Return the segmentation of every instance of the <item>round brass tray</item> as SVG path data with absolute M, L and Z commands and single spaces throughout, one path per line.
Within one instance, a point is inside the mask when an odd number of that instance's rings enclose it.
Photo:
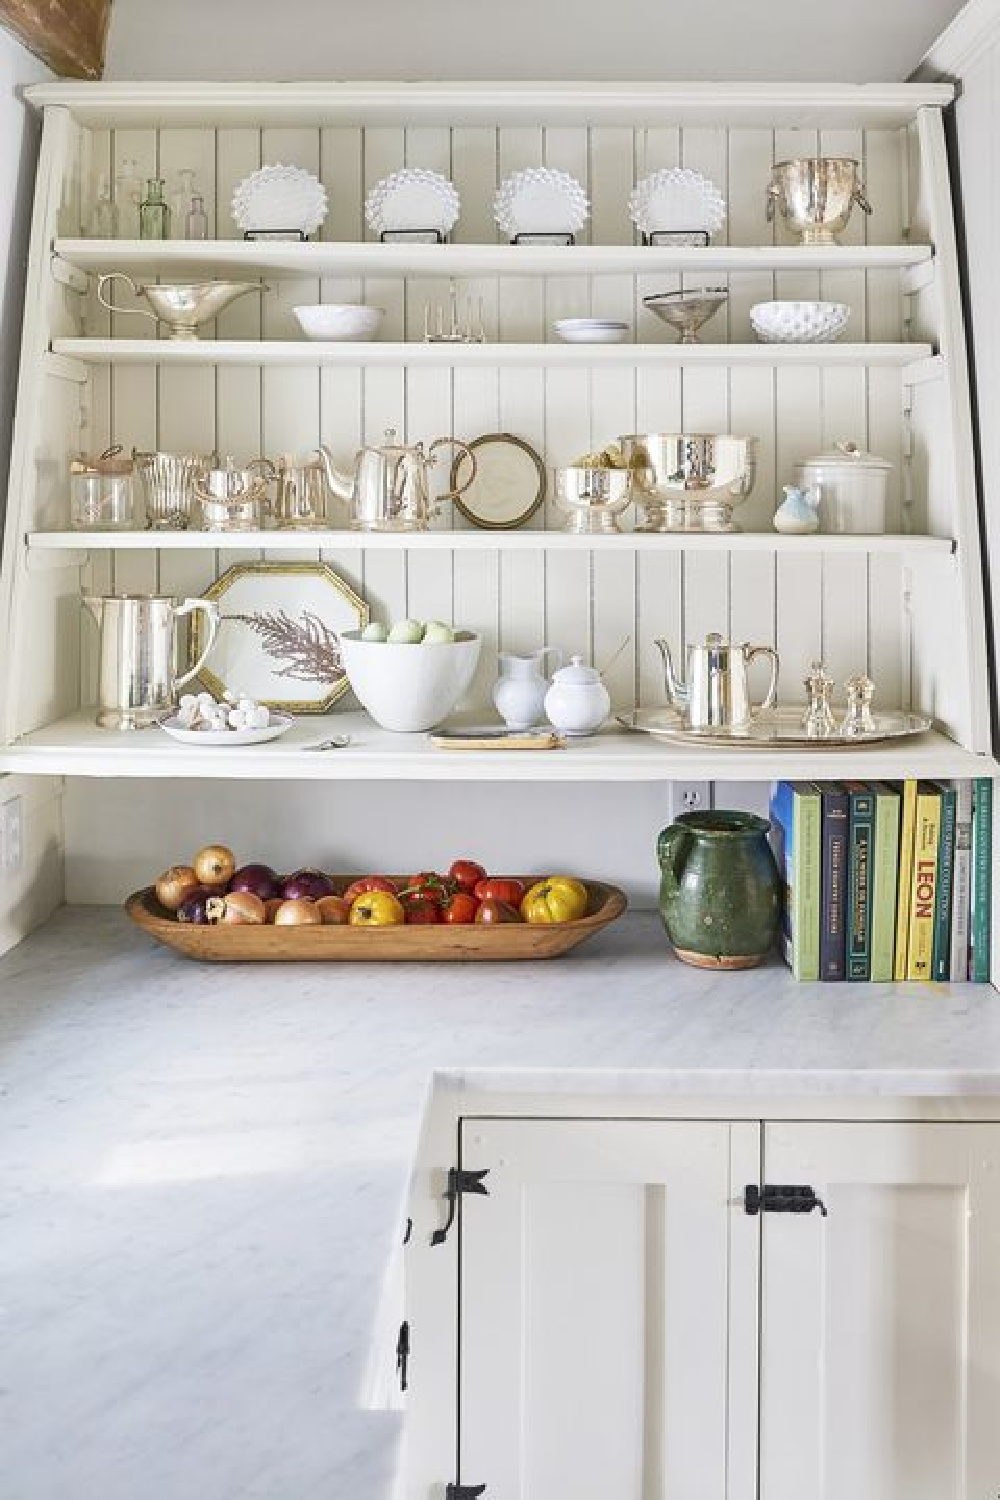
M 626 728 L 675 743 L 702 744 L 737 747 L 782 745 L 790 747 L 823 749 L 850 748 L 925 733 L 931 726 L 931 718 L 901 710 L 889 710 L 873 715 L 874 729 L 863 733 L 843 734 L 838 726 L 832 734 L 822 737 L 809 737 L 801 727 L 805 710 L 803 706 L 778 708 L 761 715 L 746 726 L 721 728 L 692 728 L 685 723 L 681 711 L 673 708 L 637 709 L 618 715 L 616 720 Z

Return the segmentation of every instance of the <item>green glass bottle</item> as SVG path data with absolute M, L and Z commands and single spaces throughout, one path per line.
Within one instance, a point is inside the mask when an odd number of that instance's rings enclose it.
M 166 240 L 169 236 L 170 212 L 169 205 L 164 201 L 163 194 L 165 183 L 163 178 L 151 177 L 147 182 L 146 193 L 139 210 L 139 239 L 152 240 Z

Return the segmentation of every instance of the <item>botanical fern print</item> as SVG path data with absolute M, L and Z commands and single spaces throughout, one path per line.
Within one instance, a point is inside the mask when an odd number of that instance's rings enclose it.
M 259 636 L 266 654 L 277 662 L 285 662 L 283 666 L 274 665 L 272 669 L 275 676 L 303 682 L 315 682 L 334 685 L 343 678 L 344 672 L 339 641 L 334 631 L 314 613 L 304 610 L 296 620 L 283 610 L 271 612 L 223 615 L 223 619 L 243 623 Z

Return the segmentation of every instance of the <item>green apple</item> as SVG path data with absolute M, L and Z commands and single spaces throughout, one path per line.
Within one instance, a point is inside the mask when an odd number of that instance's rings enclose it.
M 387 638 L 389 643 L 398 644 L 413 644 L 420 643 L 424 636 L 424 626 L 421 622 L 410 619 L 405 619 L 395 623 L 391 628 Z
M 384 624 L 377 622 L 372 622 L 365 626 L 361 634 L 361 640 L 368 642 L 385 643 L 388 637 L 388 632 Z
M 453 643 L 455 638 L 453 629 L 441 621 L 429 621 L 425 627 L 423 639 L 423 644 L 444 644 Z

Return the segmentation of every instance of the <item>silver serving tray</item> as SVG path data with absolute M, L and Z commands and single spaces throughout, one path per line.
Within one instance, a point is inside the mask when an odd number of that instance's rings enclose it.
M 738 747 L 779 745 L 820 750 L 855 747 L 925 733 L 931 726 L 931 718 L 901 710 L 890 710 L 873 715 L 875 728 L 863 734 L 844 735 L 840 730 L 821 738 L 808 737 L 803 731 L 802 722 L 805 710 L 804 706 L 773 709 L 744 727 L 714 728 L 692 728 L 685 724 L 681 711 L 670 707 L 634 710 L 617 715 L 617 721 L 627 729 L 645 733 L 670 742 Z

